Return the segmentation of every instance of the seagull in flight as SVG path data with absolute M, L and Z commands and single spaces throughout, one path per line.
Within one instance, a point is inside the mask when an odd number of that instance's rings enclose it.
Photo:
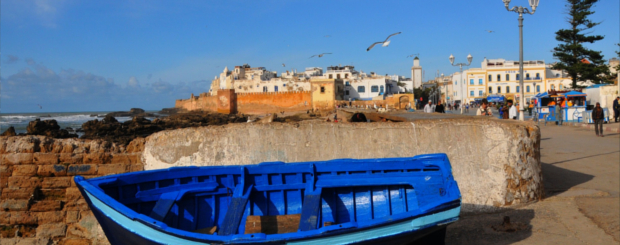
M 43 107 L 39 104 L 36 104 L 40 107 L 41 110 L 42 108 Z
M 373 48 L 376 44 L 382 44 L 383 47 L 387 47 L 390 43 L 392 41 L 388 41 L 390 37 L 400 34 L 401 34 L 401 32 L 397 32 L 397 33 L 392 34 L 388 36 L 385 40 L 386 41 L 381 42 L 377 42 L 373 43 L 370 47 L 367 48 L 367 52 L 368 51 Z
M 496 31 L 489 30 L 485 30 L 486 32 L 491 33 L 495 32 Z
M 416 57 L 419 56 L 419 53 L 415 53 L 417 54 L 412 54 L 407 56 L 406 58 L 412 57 Z
M 285 64 L 283 63 L 282 62 L 282 66 L 285 67 Z
M 309 58 L 312 58 L 316 56 L 318 56 L 320 58 L 324 56 L 326 54 L 333 54 L 331 53 L 321 53 L 323 54 L 314 55 Z

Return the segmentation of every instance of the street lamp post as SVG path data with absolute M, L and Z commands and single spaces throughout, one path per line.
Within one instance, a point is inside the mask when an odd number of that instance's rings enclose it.
M 509 11 L 518 13 L 519 15 L 518 22 L 519 20 L 519 33 L 520 37 L 519 44 L 519 85 L 521 89 L 520 104 L 520 120 L 523 121 L 524 119 L 524 94 L 523 69 L 523 26 L 523 14 L 526 13 L 533 15 L 539 3 L 539 0 L 528 0 L 532 11 L 530 12 L 527 8 L 520 6 L 516 7 L 516 6 L 511 9 L 509 6 L 511 0 L 502 0 L 505 5 L 506 9 Z
M 460 67 L 461 81 L 461 90 L 462 94 L 461 95 L 461 105 L 460 103 L 461 114 L 463 114 L 464 98 L 465 93 L 463 90 L 463 85 L 464 81 L 462 71 L 462 67 L 465 66 L 469 66 L 471 63 L 473 58 L 470 53 L 467 57 L 468 64 L 462 63 L 461 63 L 454 64 L 455 57 L 451 54 L 449 58 L 450 61 L 453 66 L 458 66 Z

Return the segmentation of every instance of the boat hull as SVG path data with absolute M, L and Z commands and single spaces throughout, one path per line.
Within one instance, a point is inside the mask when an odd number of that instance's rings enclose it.
M 342 232 L 342 234 L 327 234 L 323 236 L 310 237 L 305 239 L 286 241 L 261 241 L 241 240 L 228 242 L 204 240 L 190 239 L 172 234 L 162 232 L 140 221 L 132 220 L 108 206 L 89 193 L 82 189 L 82 193 L 98 221 L 102 227 L 110 243 L 115 245 L 154 244 L 327 244 L 331 245 L 342 244 L 410 244 L 435 232 L 440 232 L 450 224 L 457 221 L 460 213 L 460 205 L 456 204 L 437 212 L 370 229 L 362 229 L 352 232 Z

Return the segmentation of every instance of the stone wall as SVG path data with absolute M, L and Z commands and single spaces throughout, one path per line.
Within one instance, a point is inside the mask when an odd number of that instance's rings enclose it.
M 381 106 L 385 109 L 387 105 L 391 109 L 405 109 L 405 107 L 410 102 L 412 107 L 415 107 L 415 102 L 412 94 L 393 94 L 393 95 L 385 98 L 385 100 L 363 100 L 351 101 L 352 106 L 360 106 L 364 108 L 368 107 L 373 108 L 375 104 L 377 107 Z M 345 105 L 349 106 L 349 101 L 337 101 L 336 104 Z
M 0 236 L 0 244 L 109 244 L 104 234 L 73 181 L 74 175 L 81 175 L 87 178 L 112 174 L 143 170 L 141 155 L 144 145 L 144 139 L 136 139 L 125 147 L 97 140 L 55 139 L 42 136 L 19 136 L 15 137 L 0 137 Z
M 478 117 L 452 119 L 418 120 L 414 122 L 394 123 L 357 123 L 353 124 L 312 122 L 259 124 L 233 124 L 222 126 L 183 129 L 159 132 L 148 137 L 143 155 L 145 169 L 158 169 L 176 166 L 203 166 L 255 164 L 267 161 L 299 162 L 340 158 L 366 158 L 407 157 L 428 153 L 446 153 L 451 160 L 454 174 L 463 195 L 464 211 L 469 212 L 489 211 L 501 207 L 507 207 L 540 199 L 543 193 L 540 159 L 540 132 L 538 127 L 532 123 L 491 119 Z
M 299 92 L 283 92 L 249 93 L 237 93 L 237 108 L 239 112 L 248 114 L 271 113 L 277 113 L 283 111 L 303 111 L 312 109 L 312 96 L 310 91 L 303 91 Z

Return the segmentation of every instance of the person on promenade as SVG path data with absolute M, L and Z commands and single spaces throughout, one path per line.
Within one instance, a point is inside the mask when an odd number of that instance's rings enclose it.
M 561 101 L 558 101 L 555 106 L 555 110 L 557 122 L 557 123 L 560 127 L 563 123 L 563 109 L 561 105 L 562 104 Z
M 613 103 L 614 118 L 615 122 L 619 122 L 620 118 L 620 96 L 616 98 Z
M 440 113 L 445 113 L 445 109 L 443 103 L 442 105 L 441 101 L 439 101 L 438 104 L 435 109 L 435 112 Z
M 469 110 L 469 106 L 468 102 L 465 106 L 466 111 L 468 114 Z
M 510 100 L 508 101 L 509 113 L 509 119 L 517 120 L 517 107 L 514 105 L 512 100 Z
M 488 102 L 485 98 L 484 100 L 483 98 L 481 106 L 478 109 L 476 115 L 481 116 L 479 115 L 486 116 L 491 116 L 493 115 L 491 110 L 489 107 Z
M 503 119 L 509 119 L 509 111 L 512 104 L 512 101 L 510 100 L 508 100 L 506 104 L 501 107 L 500 106 L 499 112 L 500 110 L 500 118 Z
M 429 99 L 428 104 L 425 105 L 424 110 L 425 113 L 432 113 L 434 112 L 434 108 L 432 104 L 432 100 L 431 102 Z
M 592 118 L 595 124 L 595 131 L 597 136 L 604 137 L 603 134 L 604 110 L 600 107 L 600 102 L 599 104 L 597 101 L 596 106 L 592 111 Z

